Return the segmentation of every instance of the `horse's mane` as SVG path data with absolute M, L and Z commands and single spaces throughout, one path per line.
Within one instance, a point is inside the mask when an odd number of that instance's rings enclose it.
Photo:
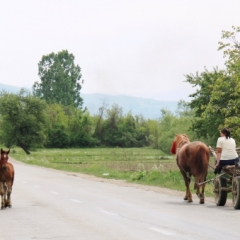
M 174 141 L 170 150 L 170 151 L 172 154 L 176 154 L 177 150 L 177 148 L 181 148 L 184 144 L 189 143 L 190 143 L 190 141 L 187 135 L 188 134 L 179 134 L 175 135 Z

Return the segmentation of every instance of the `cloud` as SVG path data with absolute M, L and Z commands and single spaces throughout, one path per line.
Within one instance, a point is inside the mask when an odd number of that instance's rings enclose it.
M 74 55 L 76 64 L 80 65 L 84 82 L 82 93 L 92 93 L 125 94 L 135 96 L 151 96 L 160 100 L 182 98 L 186 98 L 193 89 L 184 80 L 184 75 L 204 70 L 205 65 L 210 71 L 214 66 L 224 67 L 222 53 L 217 51 L 222 30 L 231 30 L 231 26 L 239 23 L 239 1 L 228 0 L 208 1 L 173 0 L 169 1 L 153 0 L 121 0 L 59 1 L 55 0 L 49 1 L 44 0 L 38 1 L 22 0 L 24 1 L 5 1 L 0 3 L 0 24 L 1 30 L 0 61 L 1 67 L 0 82 L 17 86 L 28 86 L 39 80 L 37 65 L 43 55 L 66 49 Z

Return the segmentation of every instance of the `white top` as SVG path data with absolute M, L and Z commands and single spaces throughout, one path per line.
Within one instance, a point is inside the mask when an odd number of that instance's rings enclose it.
M 232 138 L 228 138 L 228 140 L 225 136 L 223 137 L 219 137 L 217 141 L 217 148 L 221 148 L 222 150 L 221 155 L 221 159 L 219 160 L 229 160 L 234 159 L 238 157 L 238 155 L 236 151 L 236 143 L 234 139 Z

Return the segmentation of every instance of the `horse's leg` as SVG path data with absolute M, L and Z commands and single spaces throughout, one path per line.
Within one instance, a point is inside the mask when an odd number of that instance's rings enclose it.
M 6 209 L 7 206 L 7 193 L 8 187 L 6 182 L 3 183 L 4 191 L 4 203 Z
M 200 199 L 199 203 L 202 204 L 206 203 L 205 202 L 204 197 L 204 192 L 205 184 L 204 184 L 200 186 L 196 183 L 202 182 L 206 180 L 206 176 L 205 178 L 199 177 L 200 178 L 196 177 L 195 176 L 195 180 L 194 189 L 196 189 L 196 193 L 199 199 Z
M 0 188 L 1 202 L 1 209 L 4 209 L 5 208 L 6 198 L 6 188 L 5 183 L 1 182 L 0 184 Z
M 1 202 L 1 209 L 3 209 L 4 203 L 4 197 L 3 199 L 4 195 L 4 190 L 1 182 L 0 184 L 0 188 Z
M 205 202 L 205 198 L 204 194 L 205 184 L 201 186 L 202 192 L 200 195 L 200 204 L 204 204 Z
M 190 180 L 187 176 L 185 172 L 182 172 L 182 176 L 183 175 L 186 188 L 186 192 L 185 195 L 184 200 L 188 200 L 188 202 L 192 202 L 193 201 L 192 199 L 192 195 L 190 189 Z
M 7 182 L 7 189 L 6 194 L 7 198 L 5 203 L 5 207 L 12 207 L 11 199 L 12 185 L 12 181 L 11 180 Z
M 200 194 L 200 202 L 198 203 L 203 204 L 205 203 L 205 197 L 204 192 L 205 188 L 205 184 L 202 185 L 198 187 L 202 189 L 202 190 Z M 206 180 L 206 175 L 203 179 L 204 183 Z M 201 179 L 200 182 L 202 182 Z

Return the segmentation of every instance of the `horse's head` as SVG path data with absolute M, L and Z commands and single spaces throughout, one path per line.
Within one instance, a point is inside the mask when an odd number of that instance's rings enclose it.
M 170 151 L 172 154 L 176 154 L 177 150 L 177 148 L 179 148 L 185 144 L 185 143 L 189 143 L 190 142 L 188 137 L 187 134 L 179 134 L 175 135 L 175 137 L 171 147 Z
M 2 167 L 7 163 L 8 159 L 8 154 L 10 153 L 10 149 L 7 151 L 3 151 L 5 150 L 1 149 L 1 153 L 0 162 L 1 167 Z

